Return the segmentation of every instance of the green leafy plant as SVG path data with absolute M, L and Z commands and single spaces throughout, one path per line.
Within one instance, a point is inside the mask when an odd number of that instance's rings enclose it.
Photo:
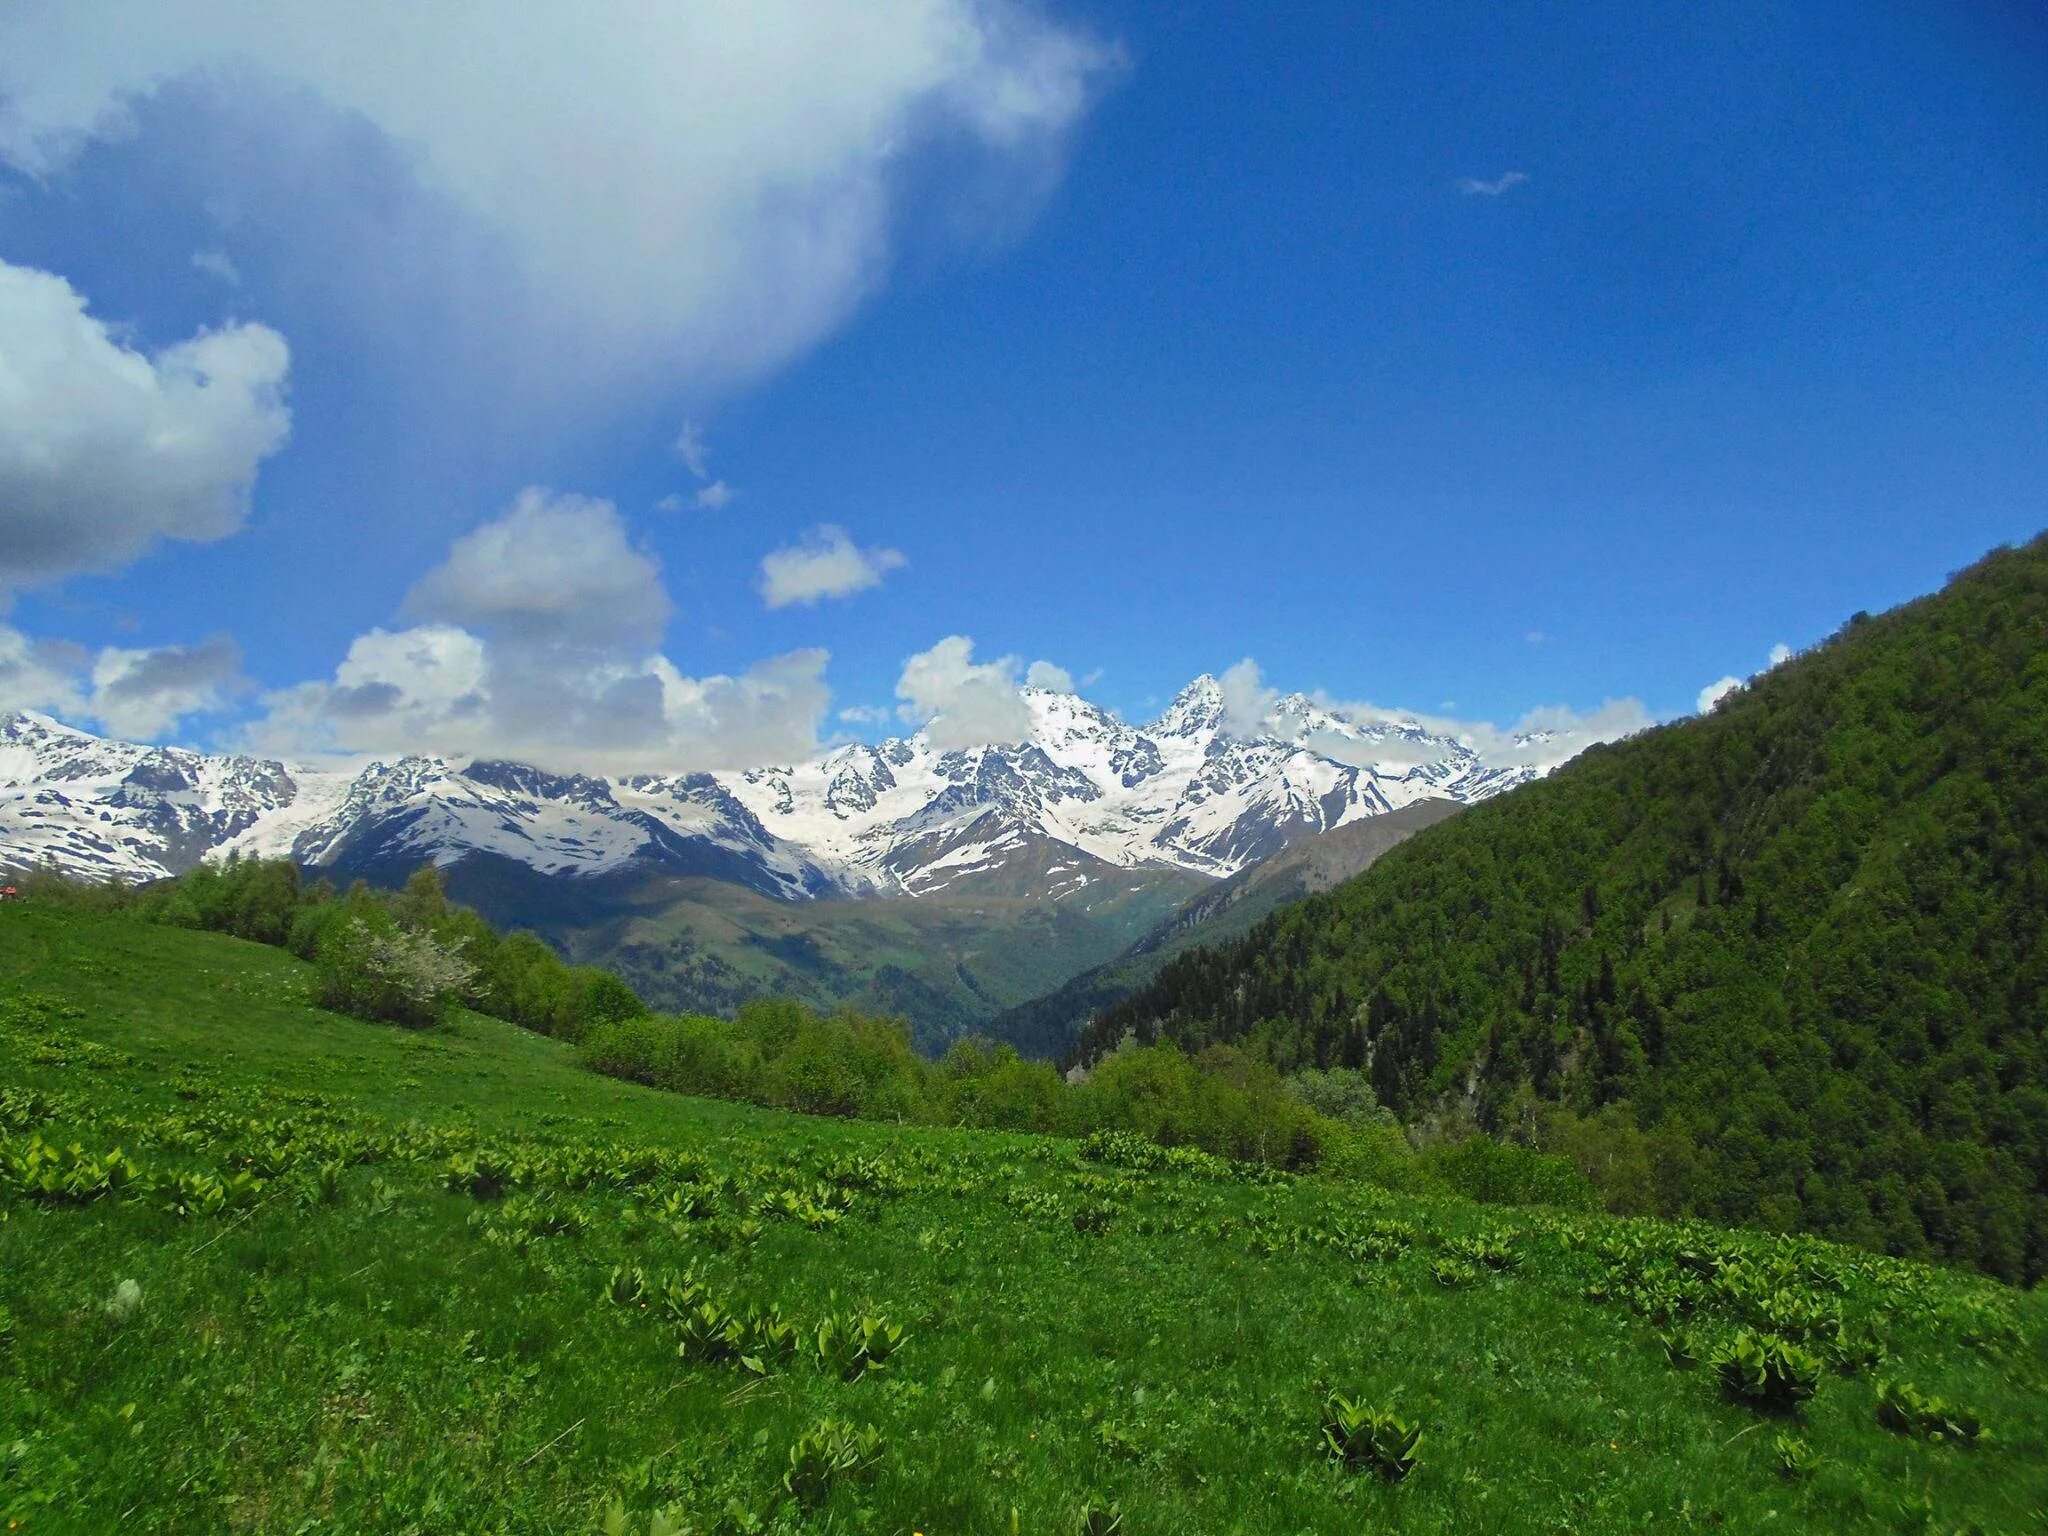
M 1877 1422 L 1894 1432 L 1970 1446 L 1976 1445 L 1987 1439 L 1987 1432 L 1976 1414 L 1950 1404 L 1938 1397 L 1922 1394 L 1908 1383 L 1886 1381 L 1877 1384 Z
M 856 1426 L 847 1421 L 827 1417 L 797 1439 L 789 1448 L 782 1484 L 789 1493 L 808 1506 L 823 1503 L 835 1485 L 865 1478 L 879 1459 L 884 1438 L 874 1426 Z
M 1819 1383 L 1822 1366 L 1818 1358 L 1783 1339 L 1744 1328 L 1712 1356 L 1711 1362 L 1726 1393 L 1732 1398 L 1769 1411 L 1786 1412 L 1813 1395 Z
M 1518 1262 L 1512 1251 L 1501 1241 L 1485 1238 L 1454 1238 L 1444 1243 L 1444 1250 L 1448 1255 L 1472 1265 L 1496 1271 L 1504 1271 L 1514 1268 Z
M 615 1306 L 637 1308 L 644 1306 L 647 1292 L 647 1281 L 644 1271 L 637 1267 L 620 1266 L 613 1269 L 606 1282 L 603 1294 L 605 1299 Z
M 810 1340 L 810 1353 L 819 1369 L 851 1382 L 870 1371 L 883 1369 L 904 1340 L 904 1329 L 873 1313 L 833 1313 L 821 1320 Z
M 1820 1353 L 1842 1374 L 1849 1375 L 1876 1367 L 1886 1359 L 1886 1349 L 1874 1326 L 1866 1322 L 1857 1326 L 1841 1324 L 1820 1345 Z
M 1089 1503 L 1082 1506 L 1076 1514 L 1071 1527 L 1074 1536 L 1120 1536 L 1124 1529 L 1123 1513 L 1119 1504 L 1114 1503 L 1104 1506 Z
M 1333 1392 L 1325 1403 L 1322 1439 L 1328 1453 L 1349 1471 L 1370 1470 L 1391 1481 L 1403 1481 L 1415 1466 L 1422 1435 L 1420 1427 L 1400 1418 L 1391 1410 L 1363 1406 L 1342 1394 Z
M 715 1301 L 703 1300 L 691 1307 L 678 1319 L 679 1337 L 677 1355 L 686 1361 L 713 1361 L 738 1356 L 740 1339 L 736 1336 L 737 1320 Z
M 480 1201 L 496 1200 L 513 1184 L 515 1170 L 511 1160 L 484 1148 L 470 1153 L 450 1155 L 444 1173 L 444 1186 L 452 1192 L 465 1193 Z
M 1656 1338 L 1667 1359 L 1667 1363 L 1676 1369 L 1689 1369 L 1698 1364 L 1699 1356 L 1698 1346 L 1694 1336 L 1689 1330 L 1674 1328 L 1658 1331 Z
M 1474 1265 L 1456 1257 L 1441 1257 L 1432 1261 L 1430 1267 L 1432 1276 L 1438 1285 L 1448 1288 L 1459 1288 L 1478 1282 L 1482 1272 Z
M 1803 1480 L 1812 1476 L 1820 1464 L 1820 1459 L 1804 1438 L 1780 1432 L 1772 1440 L 1772 1453 L 1781 1475 L 1789 1480 Z

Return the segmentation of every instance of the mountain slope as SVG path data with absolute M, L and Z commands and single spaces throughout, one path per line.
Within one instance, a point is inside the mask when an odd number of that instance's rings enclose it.
M 1078 973 L 1056 989 L 1002 1012 L 987 1023 L 987 1032 L 1029 1055 L 1055 1057 L 1066 1054 L 1090 1019 L 1150 981 L 1173 958 L 1197 946 L 1220 944 L 1246 933 L 1270 912 L 1360 873 L 1384 853 L 1413 834 L 1460 811 L 1457 801 L 1432 799 L 1321 834 L 1298 838 L 1273 856 L 1196 893 L 1114 959 Z
M 936 1051 L 961 1034 L 990 1032 L 998 1013 L 1123 950 L 1204 880 L 1179 869 L 1112 870 L 1085 890 L 1056 901 L 1025 895 L 940 892 L 918 899 L 827 898 L 793 903 L 726 881 L 632 865 L 587 879 L 560 880 L 498 855 L 470 855 L 442 869 L 450 894 L 502 926 L 526 926 L 556 942 L 573 960 L 614 970 L 654 1007 L 671 1011 L 729 1014 L 742 1002 L 765 996 L 791 997 L 827 1011 L 842 1006 L 909 1020 L 920 1049 Z
M 1637 1149 L 1620 1128 L 1652 1130 L 1666 1199 L 1725 1220 L 1814 1230 L 1899 1252 L 1939 1254 L 2028 1281 L 2048 1270 L 2048 773 L 2048 539 L 1992 555 L 1937 594 L 1874 620 L 1858 616 L 1828 644 L 1761 677 L 1709 715 L 1589 752 L 1553 776 L 1417 836 L 1355 881 L 1275 915 L 1239 944 L 1185 955 L 1091 1027 L 1083 1051 L 1105 1050 L 1126 1032 L 1188 1043 L 1255 1037 L 1280 1059 L 1367 1065 L 1384 1100 L 1407 1118 L 1472 1116 L 1488 1127 L 1537 1121 L 1544 1100 L 1586 1115 L 1607 1106 L 1605 1154 Z

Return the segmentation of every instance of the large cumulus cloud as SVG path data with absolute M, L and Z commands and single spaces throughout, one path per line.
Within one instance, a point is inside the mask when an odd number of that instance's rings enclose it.
M 134 348 L 88 311 L 85 299 L 60 276 L 0 261 L 0 592 L 84 573 L 118 570 L 161 540 L 211 541 L 237 530 L 247 514 L 258 465 L 285 442 L 291 422 L 282 398 L 290 354 L 283 338 L 263 325 L 241 324 L 206 332 L 152 354 Z

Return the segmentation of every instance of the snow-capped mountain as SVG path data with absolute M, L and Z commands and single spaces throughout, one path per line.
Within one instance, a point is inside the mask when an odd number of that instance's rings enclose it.
M 310 866 L 390 870 L 482 852 L 500 855 L 547 874 L 592 875 L 633 864 L 729 880 L 787 899 L 827 894 L 923 894 L 957 888 L 1062 897 L 1119 868 L 1170 867 L 1221 877 L 1253 864 L 1294 840 L 1430 797 L 1475 801 L 1537 776 L 1531 763 L 1485 763 L 1472 748 L 1413 723 L 1359 722 L 1290 695 L 1253 734 L 1228 729 L 1222 686 L 1206 675 L 1187 686 L 1155 723 L 1139 729 L 1071 694 L 1026 688 L 1033 729 L 1020 743 L 939 751 L 925 732 L 875 745 L 847 745 L 795 766 L 617 779 L 555 774 L 508 762 L 411 756 L 350 771 L 308 770 L 266 760 L 106 741 L 27 713 L 0 722 L 0 864 L 17 869 L 49 860 L 78 873 L 124 879 L 154 878 L 227 853 L 289 855 Z

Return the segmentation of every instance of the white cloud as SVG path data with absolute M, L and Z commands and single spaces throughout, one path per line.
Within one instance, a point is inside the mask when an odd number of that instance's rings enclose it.
M 266 695 L 263 715 L 246 733 L 247 745 L 275 753 L 436 753 L 452 757 L 506 757 L 554 769 L 626 774 L 742 767 L 803 758 L 815 751 L 830 702 L 824 650 L 801 650 L 762 661 L 735 675 L 690 676 L 656 648 L 670 606 L 655 560 L 632 545 L 617 510 L 608 502 L 529 489 L 503 515 L 455 541 L 446 559 L 416 584 L 404 607 L 422 622 L 401 630 L 374 629 L 357 637 L 330 678 L 309 681 Z
M 9 626 L 0 626 L 0 715 L 24 710 L 33 710 L 59 717 L 79 717 L 86 711 L 82 685 L 91 657 L 83 647 L 60 641 L 36 640 Z
M 685 509 L 686 503 L 683 497 L 676 493 L 671 493 L 658 500 L 655 505 L 655 510 L 669 514 L 678 514 Z
M 1592 745 L 1628 738 L 1657 724 L 1639 698 L 1606 699 L 1597 708 L 1584 712 L 1564 704 L 1541 706 L 1526 713 L 1503 734 L 1486 725 L 1468 726 L 1462 738 L 1494 762 L 1528 763 L 1545 770 L 1558 766 Z
M 1743 679 L 1729 674 L 1701 689 L 1696 700 L 1696 711 L 1701 714 L 1709 713 L 1724 699 L 1740 689 L 1745 684 Z M 1794 651 L 1781 641 L 1770 648 L 1765 666 L 1755 676 L 1776 668 L 1792 658 Z
M 879 585 L 887 573 L 905 564 L 905 557 L 894 548 L 857 548 L 843 528 L 823 524 L 795 544 L 772 551 L 761 561 L 758 586 L 767 608 L 777 609 L 795 604 L 812 604 L 826 598 L 843 598 Z
M 1526 643 L 1532 646 L 1541 646 L 1547 643 L 1550 637 L 1546 632 L 1540 629 L 1531 629 L 1525 636 Z
M 427 261 L 454 261 L 453 246 L 494 256 L 463 277 L 490 279 L 470 314 L 471 339 L 509 338 L 557 390 L 575 390 L 592 374 L 656 370 L 701 387 L 757 376 L 811 344 L 875 287 L 887 265 L 896 194 L 918 149 L 943 145 L 948 185 L 998 224 L 1038 198 L 1114 51 L 1014 0 L 752 0 L 660 6 L 625 0 L 508 8 L 441 0 L 102 0 L 98 3 L 0 6 L 0 159 L 39 178 L 60 175 L 90 140 L 134 137 L 134 153 L 167 155 L 212 206 L 255 186 L 266 155 L 292 158 L 291 178 L 259 182 L 292 194 L 290 207 L 256 200 L 267 230 L 362 258 L 328 262 L 338 298 L 391 264 L 377 236 L 390 204 L 306 156 L 342 157 L 379 133 L 421 189 L 475 232 L 473 239 L 419 245 Z M 159 106 L 174 95 L 176 111 L 222 113 L 231 130 L 169 146 Z M 412 288 L 444 286 L 401 261 Z
M 1742 680 L 1730 674 L 1701 689 L 1696 700 L 1696 711 L 1701 714 L 1709 713 L 1724 699 L 1738 691 L 1742 686 Z
M 1278 691 L 1264 684 L 1261 669 L 1251 658 L 1244 658 L 1226 670 L 1219 679 L 1223 703 L 1223 729 L 1239 737 L 1254 737 L 1268 733 L 1279 697 Z
M 202 250 L 192 253 L 191 262 L 194 269 L 206 274 L 231 287 L 240 287 L 244 281 L 240 272 L 226 252 L 218 250 Z
M 1464 744 L 1493 766 L 1531 765 L 1547 772 L 1592 745 L 1632 735 L 1657 723 L 1637 698 L 1609 699 L 1590 711 L 1559 704 L 1532 708 L 1511 726 L 1380 706 L 1369 702 L 1339 700 L 1319 690 L 1305 696 L 1309 706 L 1357 726 L 1405 725 Z M 1283 711 L 1281 695 L 1265 684 L 1257 664 L 1248 657 L 1221 675 L 1225 729 L 1239 735 L 1272 735 L 1296 741 L 1323 755 L 1359 766 L 1413 767 L 1436 759 L 1437 749 L 1425 746 L 1407 747 L 1398 742 L 1359 742 L 1332 730 L 1315 729 L 1297 713 L 1299 702 Z
M 941 751 L 1020 740 L 1029 733 L 1033 719 L 1018 684 L 1018 658 L 1007 656 L 985 664 L 972 661 L 973 641 L 956 634 L 907 659 L 894 692 L 903 702 L 898 713 L 908 722 L 925 726 L 934 749 Z
M 87 312 L 85 299 L 54 274 L 0 262 L 0 590 L 121 568 L 160 540 L 211 541 L 237 530 L 246 516 L 258 464 L 285 443 L 291 422 L 282 398 L 289 357 L 284 338 L 260 324 L 231 325 L 146 356 Z
M 880 705 L 854 705 L 839 710 L 836 717 L 843 723 L 867 727 L 878 727 L 886 725 L 894 718 L 893 713 L 888 707 Z
M 508 512 L 457 540 L 445 561 L 415 584 L 405 603 L 407 614 L 483 631 L 513 633 L 524 643 L 651 644 L 658 640 L 671 610 L 656 559 L 633 546 L 622 518 L 611 502 L 529 488 L 521 492 Z
M 721 510 L 731 502 L 737 494 L 729 484 L 721 479 L 703 486 L 694 494 L 693 505 L 700 510 Z
M 1026 672 L 1026 682 L 1030 686 L 1064 694 L 1075 693 L 1075 683 L 1069 671 L 1049 661 L 1037 660 L 1031 663 Z
M 1497 197 L 1530 180 L 1528 174 L 1517 170 L 1511 170 L 1491 179 L 1485 179 L 1469 177 L 1461 178 L 1457 184 L 1461 194 Z
M 165 735 L 189 715 L 221 712 L 247 685 L 240 672 L 241 650 L 228 636 L 219 635 L 192 646 L 169 645 L 150 649 L 107 648 L 101 651 L 92 669 L 93 691 L 85 709 L 111 733 L 124 738 L 152 740 Z
M 248 686 L 240 674 L 241 652 L 231 639 L 220 635 L 191 646 L 169 645 L 153 648 L 105 648 L 96 653 L 69 641 L 36 639 L 10 627 L 0 626 L 0 716 L 26 709 L 93 725 L 115 736 L 153 741 L 170 733 L 188 716 L 222 711 Z
M 682 423 L 673 447 L 677 456 L 698 480 L 708 479 L 707 451 L 700 424 L 694 421 L 687 420 Z
M 664 655 L 528 649 L 504 640 L 491 641 L 450 626 L 423 626 L 400 632 L 372 631 L 356 640 L 332 680 L 305 683 L 266 696 L 266 716 L 248 733 L 251 746 L 282 753 L 435 753 L 452 757 L 505 757 L 561 771 L 656 773 L 747 767 L 814 754 L 830 695 L 823 678 L 828 653 L 809 649 L 766 660 L 735 676 L 687 677 Z

